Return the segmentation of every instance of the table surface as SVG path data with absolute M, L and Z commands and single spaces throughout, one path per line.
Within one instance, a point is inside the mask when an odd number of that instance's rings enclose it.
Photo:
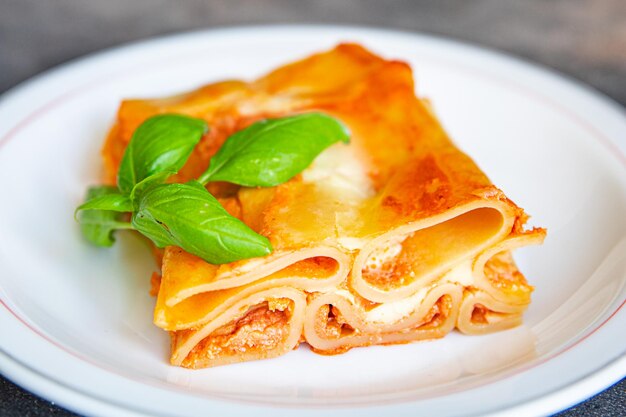
M 276 0 L 234 0 L 224 1 L 192 0 L 61 0 L 51 1 L 29 0 L 0 0 L 0 93 L 36 74 L 69 60 L 100 49 L 136 40 L 180 31 L 232 25 L 271 23 L 339 23 L 374 26 L 432 33 L 483 45 L 512 54 L 549 67 L 592 86 L 621 104 L 626 106 L 626 0 L 476 0 L 472 1 L 460 0 L 421 1 L 409 0 L 317 0 L 300 1 Z M 73 414 L 25 391 L 0 376 L 0 416 L 69 416 Z M 557 415 L 562 416 L 626 416 L 626 378 L 598 395 Z

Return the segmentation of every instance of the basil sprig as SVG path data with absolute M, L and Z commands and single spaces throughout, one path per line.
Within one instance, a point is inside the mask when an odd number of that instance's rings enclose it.
M 122 159 L 118 173 L 117 187 L 94 187 L 89 190 L 86 201 L 75 210 L 82 232 L 89 241 L 100 246 L 111 246 L 114 241 L 112 234 L 115 229 L 135 229 L 153 241 L 158 248 L 174 244 L 212 264 L 221 264 L 243 259 L 268 255 L 272 250 L 269 240 L 251 229 L 240 220 L 230 215 L 203 185 L 212 181 L 225 181 L 246 186 L 274 186 L 287 181 L 302 171 L 327 147 L 340 141 L 347 143 L 350 136 L 343 124 L 330 116 L 319 113 L 310 113 L 283 118 L 262 120 L 230 136 L 211 160 L 208 170 L 197 180 L 182 184 L 165 184 L 166 179 L 181 169 L 208 128 L 204 121 L 186 116 L 172 114 L 155 116 L 145 121 L 134 133 Z M 131 213 L 129 222 L 121 221 L 127 212 Z

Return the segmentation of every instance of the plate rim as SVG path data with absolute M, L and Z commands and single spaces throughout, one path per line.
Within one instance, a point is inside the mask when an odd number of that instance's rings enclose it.
M 97 416 L 101 415 L 106 416 L 113 411 L 119 415 L 138 416 L 136 417 L 154 416 L 155 414 L 131 409 L 122 405 L 114 404 L 85 392 L 78 391 L 51 377 L 44 375 L 35 369 L 6 353 L 0 347 L 0 369 L 4 372 L 9 369 L 4 376 L 17 385 L 30 392 L 72 411 Z M 484 414 L 485 417 L 511 416 L 524 416 L 537 415 L 538 409 L 545 413 L 552 413 L 564 410 L 585 400 L 580 400 L 581 395 L 594 395 L 620 381 L 626 371 L 626 356 L 622 355 L 596 371 L 565 387 L 558 389 L 529 401 Z M 55 393 L 51 395 L 46 389 L 54 389 Z M 94 414 L 94 407 L 100 408 Z M 605 381 L 612 381 L 607 386 Z
M 44 71 L 9 89 L 0 96 L 0 111 L 15 98 L 31 89 L 36 89 L 39 84 L 45 84 L 51 78 L 66 71 L 82 66 L 96 59 L 104 59 L 121 52 L 165 42 L 175 42 L 188 37 L 209 36 L 218 33 L 243 36 L 248 32 L 260 29 L 267 30 L 341 30 L 369 32 L 377 32 L 392 35 L 413 38 L 416 42 L 421 39 L 438 41 L 451 45 L 459 46 L 469 52 L 486 52 L 499 59 L 521 66 L 525 69 L 532 69 L 559 81 L 566 82 L 569 86 L 581 92 L 624 117 L 624 110 L 618 102 L 595 89 L 569 76 L 561 74 L 552 69 L 494 49 L 446 37 L 419 32 L 353 25 L 309 24 L 268 24 L 266 25 L 248 25 L 219 27 L 189 31 L 155 37 L 151 37 L 90 53 Z M 626 372 L 626 355 L 622 354 L 612 362 L 597 370 L 578 381 L 556 390 L 556 392 L 540 396 L 528 402 L 497 411 L 496 414 L 506 411 L 521 412 L 533 404 L 548 401 L 551 397 L 569 390 L 580 390 L 582 386 L 586 386 L 586 398 L 620 379 Z M 28 368 L 27 365 L 12 361 L 0 344 L 0 368 L 3 372 L 10 367 L 6 365 L 10 360 L 17 365 Z M 626 155 L 618 145 L 609 140 L 612 150 L 612 154 L 626 166 Z M 18 127 L 24 120 L 20 120 L 9 128 L 0 141 L 1 147 L 14 128 Z M 6 376 L 13 380 L 21 379 L 18 371 L 12 373 L 7 371 Z M 605 375 L 620 375 L 622 376 L 608 383 Z M 72 410 L 72 404 L 66 405 L 62 398 L 53 399 Z M 569 400 L 568 406 L 580 401 L 582 397 L 578 396 L 576 400 Z M 40 375 L 50 383 L 58 383 L 48 377 Z M 67 391 L 77 392 L 68 387 Z M 45 398 L 49 396 L 38 394 Z M 620 306 L 614 313 L 619 312 Z M 599 376 L 604 375 L 605 380 Z M 51 102 L 59 98 L 55 97 Z

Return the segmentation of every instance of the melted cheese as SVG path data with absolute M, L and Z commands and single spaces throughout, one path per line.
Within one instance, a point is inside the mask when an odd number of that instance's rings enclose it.
M 412 296 L 396 301 L 384 303 L 378 306 L 366 313 L 366 319 L 369 321 L 388 324 L 396 322 L 410 315 L 419 305 L 424 299 L 430 287 L 426 287 L 421 289 Z M 459 284 L 465 286 L 470 286 L 473 284 L 472 269 L 472 263 L 470 259 L 453 268 L 442 276 L 438 281 L 441 282 L 449 282 Z
M 389 324 L 396 322 L 412 313 L 419 305 L 422 302 L 428 291 L 428 288 L 422 288 L 414 295 L 398 301 L 384 303 L 372 309 L 365 314 L 366 320 L 372 322 Z
M 366 267 L 372 270 L 381 269 L 384 264 L 392 262 L 402 251 L 402 243 L 405 238 L 404 236 L 398 236 L 383 245 L 381 245 L 372 251 L 366 262 Z
M 354 153 L 354 149 L 342 143 L 337 143 L 320 154 L 307 169 L 303 171 L 302 178 L 304 182 L 314 183 L 318 186 L 336 192 L 338 197 L 342 200 L 362 200 L 374 196 L 374 189 L 363 165 Z
M 472 260 L 468 260 L 461 263 L 453 268 L 442 277 L 442 281 L 447 281 L 452 283 L 456 283 L 467 287 L 473 285 L 474 281 L 472 269 Z
M 367 242 L 367 240 L 359 238 L 351 237 L 339 237 L 336 242 L 344 249 L 349 251 L 353 251 L 360 250 Z
M 336 289 L 334 292 L 334 294 L 342 297 L 346 299 L 351 303 L 353 304 L 356 303 L 355 297 L 349 291 L 342 289 Z

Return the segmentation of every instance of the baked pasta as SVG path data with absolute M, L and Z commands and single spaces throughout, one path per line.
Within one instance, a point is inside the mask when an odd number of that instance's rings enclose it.
M 175 113 L 203 119 L 211 126 L 176 177 L 177 182 L 195 178 L 207 168 L 210 159 L 229 136 L 259 120 L 315 111 L 331 115 L 344 123 L 351 132 L 351 144 L 336 143 L 321 153 L 306 170 L 286 183 L 273 187 L 243 187 L 227 183 L 209 183 L 208 189 L 228 212 L 268 239 L 275 250 L 269 255 L 215 266 L 173 245 L 156 251 L 162 270 L 152 277 L 157 298 L 153 322 L 171 334 L 171 364 L 193 369 L 280 356 L 306 342 L 314 352 L 327 355 L 342 353 L 355 347 L 441 338 L 454 329 L 467 334 L 483 334 L 519 325 L 533 290 L 515 264 L 510 252 L 518 247 L 542 243 L 546 233 L 543 228 L 524 229 L 528 216 L 488 179 L 475 163 L 451 142 L 426 101 L 415 96 L 412 69 L 404 62 L 384 59 L 355 44 L 345 44 L 282 67 L 253 82 L 227 81 L 211 84 L 188 93 L 164 99 L 123 101 L 102 151 L 109 182 L 114 183 L 121 158 L 134 131 L 146 119 L 157 114 Z

